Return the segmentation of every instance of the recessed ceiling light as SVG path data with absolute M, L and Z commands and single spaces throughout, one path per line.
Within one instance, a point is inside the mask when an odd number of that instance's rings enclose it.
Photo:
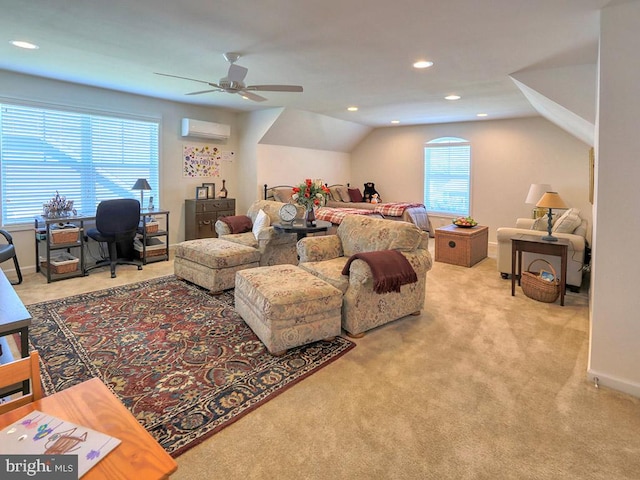
M 478 112 L 477 117 L 486 117 L 489 115 L 485 113 L 479 113 Z
M 416 61 L 413 65 L 414 68 L 421 69 L 427 68 L 433 66 L 433 62 L 429 61 L 422 60 L 420 61 Z
M 23 41 L 15 40 L 10 42 L 13 45 L 20 48 L 27 49 L 37 49 L 40 47 L 39 46 L 29 42 Z
M 353 112 L 358 111 L 358 107 L 356 106 L 351 106 L 347 108 L 348 111 Z
M 389 123 L 394 124 L 398 124 L 401 122 L 398 120 L 393 120 Z
M 459 100 L 461 97 L 458 95 L 449 95 L 445 97 L 443 97 L 447 100 Z

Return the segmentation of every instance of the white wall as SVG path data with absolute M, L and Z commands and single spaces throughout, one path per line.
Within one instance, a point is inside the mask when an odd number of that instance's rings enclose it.
M 600 77 L 597 148 L 596 163 L 597 171 L 595 213 L 596 224 L 592 268 L 591 309 L 591 341 L 588 371 L 591 378 L 598 377 L 601 383 L 640 397 L 640 297 L 638 293 L 638 266 L 640 262 L 638 208 L 640 204 L 640 190 L 637 183 L 640 178 L 638 119 L 640 108 L 638 101 L 638 86 L 640 82 L 640 63 L 636 60 L 640 49 L 640 1 L 603 9 L 601 17 Z
M 374 130 L 352 151 L 351 184 L 363 188 L 363 183 L 372 180 L 384 201 L 402 201 L 423 202 L 424 143 L 439 137 L 450 136 L 465 138 L 471 142 L 472 178 L 471 214 L 480 224 L 489 226 L 490 242 L 496 242 L 496 228 L 503 226 L 514 226 L 516 217 L 530 217 L 532 206 L 523 203 L 531 183 L 548 183 L 558 191 L 567 204 L 581 210 L 581 215 L 591 223 L 592 213 L 588 197 L 589 185 L 589 146 L 559 128 L 540 116 L 520 119 L 384 128 Z
M 232 162 L 222 162 L 220 178 L 182 178 L 182 148 L 184 144 L 213 145 L 224 150 L 237 150 L 237 135 L 236 114 L 225 110 L 187 105 L 113 91 L 7 72 L 0 70 L 0 102 L 28 102 L 56 108 L 75 108 L 109 114 L 137 115 L 160 120 L 160 186 L 162 195 L 160 207 L 170 210 L 170 245 L 184 240 L 184 199 L 195 198 L 195 188 L 203 182 L 214 182 L 219 190 L 222 178 L 226 179 L 231 198 L 238 183 L 236 164 L 241 161 L 241 154 Z M 231 125 L 231 138 L 225 143 L 181 137 L 180 124 L 183 117 L 217 122 Z M 21 270 L 32 272 L 35 266 L 33 227 L 29 225 L 20 231 L 10 228 L 16 244 Z M 6 269 L 13 269 L 10 261 L 1 266 Z M 34 212 L 35 217 L 42 212 Z
M 307 178 L 320 179 L 329 184 L 346 182 L 350 177 L 351 165 L 350 167 L 351 157 L 348 153 L 273 145 L 258 145 L 258 179 L 260 187 L 265 183 L 270 186 L 281 185 L 297 185 Z

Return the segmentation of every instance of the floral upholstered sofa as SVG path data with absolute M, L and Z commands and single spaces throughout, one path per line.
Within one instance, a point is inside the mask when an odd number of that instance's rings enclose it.
M 432 258 L 427 249 L 429 238 L 427 233 L 410 223 L 393 221 L 358 215 L 349 215 L 344 218 L 335 235 L 307 237 L 300 240 L 296 246 L 300 260 L 299 267 L 313 274 L 337 288 L 343 293 L 342 318 L 342 328 L 351 336 L 360 336 L 366 331 L 410 314 L 418 314 L 423 307 L 426 289 L 426 276 L 432 265 Z M 352 261 L 347 275 L 341 274 L 351 255 L 372 251 L 395 250 L 400 252 L 408 261 L 417 275 L 417 282 L 402 285 L 399 292 L 375 293 L 372 271 L 368 263 L 360 259 Z
M 285 233 L 276 231 L 271 224 L 280 222 L 279 212 L 284 203 L 266 200 L 260 200 L 253 203 L 249 208 L 246 215 L 251 221 L 252 225 L 256 228 L 256 220 L 261 209 L 265 213 L 268 219 L 259 229 L 254 228 L 250 231 L 242 233 L 232 233 L 230 226 L 221 220 L 216 221 L 215 228 L 218 238 L 257 249 L 260 253 L 260 266 L 265 266 L 285 264 L 298 264 L 296 249 L 297 237 L 295 233 Z M 298 215 L 302 216 L 304 211 L 300 210 Z

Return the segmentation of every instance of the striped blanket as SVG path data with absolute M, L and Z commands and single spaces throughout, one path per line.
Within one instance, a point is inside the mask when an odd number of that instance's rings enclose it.
M 424 207 L 424 205 L 419 203 L 384 203 L 376 205 L 374 212 L 386 216 L 391 216 L 398 217 L 402 216 L 405 210 L 409 208 L 420 207 Z
M 316 210 L 315 215 L 317 219 L 331 222 L 336 225 L 340 224 L 346 215 L 352 214 L 365 215 L 378 215 L 373 210 L 369 210 L 353 208 L 341 208 L 321 207 Z

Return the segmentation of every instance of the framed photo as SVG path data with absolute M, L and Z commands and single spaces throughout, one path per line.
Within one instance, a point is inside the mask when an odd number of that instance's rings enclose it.
M 207 198 L 212 199 L 216 198 L 215 197 L 215 183 L 203 183 L 202 186 L 207 188 L 208 192 L 207 194 Z
M 200 200 L 209 198 L 208 197 L 208 188 L 203 186 L 201 187 L 196 187 L 196 199 Z

